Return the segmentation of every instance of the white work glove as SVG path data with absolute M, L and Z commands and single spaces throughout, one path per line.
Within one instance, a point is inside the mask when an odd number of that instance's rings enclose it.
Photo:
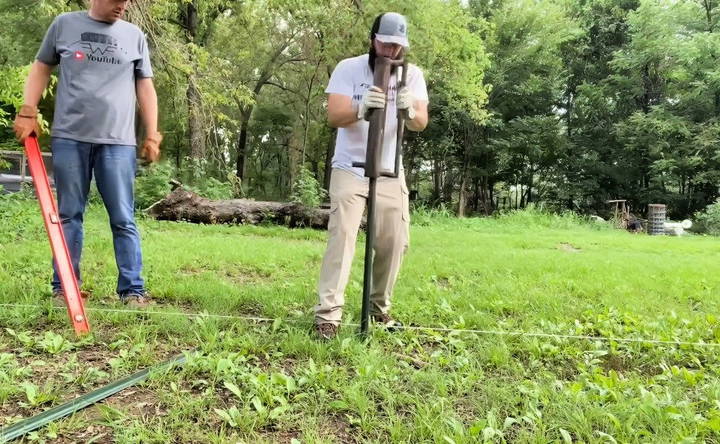
M 407 110 L 407 118 L 412 121 L 415 117 L 415 111 L 414 107 L 415 99 L 413 95 L 407 86 L 403 86 L 398 92 L 397 99 L 397 110 Z
M 366 120 L 369 111 L 373 109 L 385 109 L 386 101 L 385 93 L 379 88 L 375 86 L 371 86 L 365 93 L 359 106 L 357 116 L 359 120 L 364 119 Z

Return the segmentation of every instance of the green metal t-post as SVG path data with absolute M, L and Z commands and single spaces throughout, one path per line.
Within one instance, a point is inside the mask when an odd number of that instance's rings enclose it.
M 373 258 L 374 250 L 375 224 L 376 194 L 377 178 L 381 176 L 399 177 L 400 152 L 404 128 L 404 117 L 399 112 L 398 119 L 398 131 L 394 171 L 390 172 L 381 171 L 385 125 L 387 110 L 387 105 L 385 108 L 372 110 L 369 117 L 368 143 L 366 153 L 366 161 L 362 163 L 353 163 L 353 166 L 364 168 L 365 176 L 369 178 L 367 205 L 366 243 L 365 247 L 363 293 L 361 315 L 361 335 L 366 336 L 368 332 L 370 320 L 370 296 L 372 289 Z M 406 83 L 407 67 L 402 60 L 393 60 L 378 56 L 375 61 L 373 83 L 387 95 L 393 66 L 403 66 L 403 81 L 398 87 L 402 87 Z

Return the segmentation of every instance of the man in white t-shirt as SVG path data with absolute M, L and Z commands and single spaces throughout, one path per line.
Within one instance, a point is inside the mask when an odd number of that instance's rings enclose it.
M 422 131 L 428 123 L 428 94 L 422 71 L 414 65 L 408 65 L 407 85 L 398 91 L 397 86 L 403 68 L 396 68 L 391 77 L 387 93 L 372 85 L 376 56 L 400 59 L 409 45 L 407 37 L 407 22 L 404 16 L 396 13 L 385 13 L 376 18 L 370 33 L 370 49 L 368 54 L 342 60 L 332 73 L 326 92 L 328 96 L 328 123 L 338 129 L 330 186 L 331 212 L 328 228 L 329 236 L 327 249 L 324 257 L 318 286 L 319 302 L 315 309 L 315 332 L 320 339 L 330 339 L 336 336 L 342 317 L 344 295 L 355 251 L 356 239 L 368 195 L 368 181 L 362 168 L 353 167 L 353 162 L 365 162 L 369 124 L 365 119 L 369 111 L 387 106 L 381 170 L 394 171 L 398 109 L 407 111 L 406 128 L 415 131 Z M 389 315 L 391 295 L 403 257 L 409 243 L 409 212 L 408 191 L 402 171 L 399 178 L 380 177 L 377 181 L 375 248 L 370 311 L 372 320 L 388 327 L 401 325 Z

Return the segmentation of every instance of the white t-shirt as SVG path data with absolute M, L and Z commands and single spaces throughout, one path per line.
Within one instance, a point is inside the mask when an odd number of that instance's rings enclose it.
M 373 85 L 373 74 L 369 65 L 369 54 L 342 60 L 336 67 L 331 76 L 325 92 L 329 94 L 338 94 L 351 97 L 353 106 L 357 108 L 368 88 Z M 351 166 L 353 162 L 365 162 L 368 137 L 369 122 L 362 119 L 346 127 L 338 129 L 335 151 L 331 167 L 350 171 L 359 177 L 364 177 L 364 169 Z M 394 73 L 390 79 L 387 97 L 387 108 L 381 169 L 392 172 L 394 168 L 397 129 L 397 111 L 396 107 L 397 77 Z M 428 102 L 427 88 L 422 71 L 416 65 L 408 64 L 407 85 L 416 100 Z

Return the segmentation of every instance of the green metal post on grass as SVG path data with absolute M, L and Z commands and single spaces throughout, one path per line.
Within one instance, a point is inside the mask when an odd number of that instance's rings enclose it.
M 403 113 L 398 113 L 398 127 L 394 171 L 382 171 L 381 168 L 387 106 L 386 108 L 371 110 L 369 118 L 368 142 L 365 162 L 354 162 L 353 166 L 363 168 L 365 177 L 369 177 L 369 184 L 367 202 L 367 215 L 363 291 L 361 315 L 361 335 L 366 336 L 368 332 L 370 319 L 370 294 L 372 290 L 373 254 L 374 249 L 375 227 L 376 189 L 377 177 L 399 177 L 402 143 L 404 131 L 405 117 Z M 405 85 L 407 77 L 407 66 L 403 59 L 393 60 L 384 57 L 378 56 L 375 62 L 373 83 L 387 94 L 393 67 L 402 66 L 402 81 L 397 89 Z
M 181 354 L 154 367 L 150 367 L 79 397 L 62 405 L 52 408 L 40 414 L 0 430 L 0 443 L 8 442 L 40 428 L 56 420 L 63 418 L 109 397 L 129 387 L 139 383 L 146 379 L 152 371 L 159 371 L 174 365 L 183 365 L 186 361 L 186 356 Z

